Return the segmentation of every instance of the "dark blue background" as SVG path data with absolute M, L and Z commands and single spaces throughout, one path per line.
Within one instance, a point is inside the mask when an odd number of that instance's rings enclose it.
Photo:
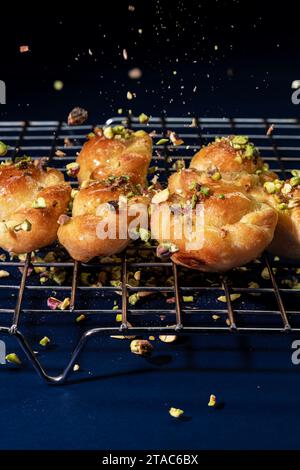
M 58 387 L 48 386 L 41 382 L 32 370 L 26 366 L 21 371 L 4 365 L 1 374 L 1 449 L 196 449 L 299 449 L 299 367 L 291 364 L 291 338 L 241 337 L 202 336 L 190 338 L 181 345 L 160 345 L 156 347 L 154 358 L 160 358 L 163 365 L 131 355 L 126 341 L 105 340 L 85 353 L 80 360 L 82 370 L 71 377 L 83 381 Z M 168 413 L 169 406 L 181 407 L 185 412 L 187 419 L 179 421 L 171 418 Z M 210 393 L 215 394 L 222 405 L 219 409 L 212 409 L 207 406 Z
M 1 120 L 26 119 L 65 119 L 70 109 L 77 104 L 89 109 L 91 122 L 102 122 L 116 113 L 118 108 L 151 114 L 215 116 L 298 117 L 299 109 L 291 103 L 291 82 L 299 77 L 299 26 L 294 3 L 257 5 L 253 2 L 196 2 L 176 2 L 171 6 L 161 1 L 162 13 L 157 13 L 157 2 L 146 2 L 148 7 L 139 8 L 140 2 L 132 1 L 136 6 L 135 18 L 128 17 L 127 2 L 108 14 L 89 4 L 79 13 L 37 16 L 16 14 L 1 22 L 1 78 L 7 82 L 7 105 L 0 108 Z M 88 349 L 80 361 L 82 371 L 71 377 L 85 377 L 84 381 L 57 387 L 48 386 L 40 381 L 10 338 L 8 349 L 18 352 L 24 361 L 22 370 L 1 365 L 0 384 L 0 449 L 298 449 L 299 449 L 300 406 L 299 401 L 300 377 L 298 367 L 291 364 L 291 336 L 236 337 L 227 335 L 194 337 L 177 345 L 159 344 L 154 357 L 163 357 L 162 365 L 132 355 L 124 342 L 104 340 Z M 133 66 L 139 66 L 144 74 L 139 84 L 127 78 L 127 70 Z M 187 418 L 181 421 L 173 420 L 168 413 L 170 405 L 184 409 Z M 209 409 L 206 404 L 212 392 L 223 405 L 220 409 Z M 64 81 L 64 89 L 60 92 L 52 90 L 55 79 Z M 137 99 L 129 104 L 126 99 L 127 90 L 136 91 Z M 32 52 L 20 55 L 18 49 L 21 44 L 29 44 Z M 133 55 L 125 64 L 121 52 L 124 47 Z M 143 40 L 139 40 L 138 27 L 144 30 Z M 61 328 L 61 337 L 67 335 L 67 328 Z M 90 47 L 94 52 L 92 58 L 87 54 Z M 219 45 L 218 53 L 214 53 L 214 44 Z M 163 18 L 166 28 L 161 28 Z M 192 91 L 196 84 L 198 92 Z

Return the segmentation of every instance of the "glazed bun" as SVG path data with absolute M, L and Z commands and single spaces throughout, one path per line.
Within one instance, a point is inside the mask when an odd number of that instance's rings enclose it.
M 163 199 L 168 199 L 158 203 L 157 208 L 152 211 L 152 231 L 162 247 L 170 247 L 171 257 L 174 262 L 183 266 L 203 271 L 222 272 L 249 262 L 259 256 L 272 240 L 277 220 L 277 212 L 268 205 L 257 201 L 240 185 L 235 184 L 231 181 L 225 181 L 220 174 L 214 176 L 191 169 L 176 173 L 169 178 L 169 190 L 163 192 Z M 182 208 L 180 215 L 182 221 L 187 210 L 192 208 L 192 230 L 178 237 L 175 216 L 178 207 Z M 197 229 L 196 212 L 197 207 L 203 207 L 203 216 Z M 172 210 L 168 221 L 165 213 L 166 203 Z M 190 243 L 196 244 L 197 248 L 189 249 Z M 159 194 L 154 197 L 154 203 L 160 200 Z M 170 235 L 165 238 L 166 228 Z
M 207 171 L 216 168 L 223 173 L 228 172 L 247 172 L 253 174 L 260 171 L 265 167 L 263 161 L 260 157 L 257 149 L 247 136 L 227 136 L 229 137 L 216 138 L 216 140 L 206 146 L 202 147 L 200 151 L 195 154 L 191 161 L 190 167 L 202 171 Z
M 134 132 L 121 126 L 114 126 L 98 131 L 98 135 L 91 137 L 84 145 L 76 161 L 80 167 L 78 175 L 78 179 L 80 183 L 87 180 L 103 180 L 112 175 L 117 177 L 125 175 L 129 177 L 132 183 L 137 183 L 144 184 L 147 176 L 147 170 L 152 157 L 152 139 L 146 132 L 142 131 Z
M 135 204 L 148 204 L 148 198 L 144 196 L 140 186 L 136 186 L 121 177 L 115 178 L 114 183 L 106 182 L 92 182 L 85 188 L 80 190 L 74 199 L 73 205 L 72 218 L 66 219 L 64 224 L 59 227 L 58 236 L 60 242 L 67 250 L 73 259 L 79 261 L 86 262 L 97 256 L 109 256 L 121 252 L 128 244 L 130 240 L 127 230 L 124 238 L 120 233 L 120 227 L 124 225 L 122 220 L 125 220 L 128 225 L 134 219 L 134 215 L 129 215 L 130 208 Z M 104 227 L 116 227 L 116 231 L 111 238 L 101 238 L 98 231 L 99 223 Z M 120 196 L 123 202 L 126 200 L 129 208 L 124 212 L 125 219 L 120 219 Z
M 256 186 L 252 188 L 251 193 L 257 200 L 268 204 L 274 208 L 278 214 L 278 221 L 273 240 L 268 249 L 273 254 L 293 259 L 300 259 L 300 171 L 294 170 L 294 176 L 284 181 L 278 179 L 265 182 L 263 186 Z
M 30 161 L 30 159 L 26 158 L 15 164 L 4 164 L 0 166 L 0 247 L 8 251 L 18 254 L 30 252 L 51 244 L 56 240 L 59 217 L 66 212 L 70 200 L 71 188 L 64 180 L 63 174 L 56 169 L 44 168 L 41 160 Z

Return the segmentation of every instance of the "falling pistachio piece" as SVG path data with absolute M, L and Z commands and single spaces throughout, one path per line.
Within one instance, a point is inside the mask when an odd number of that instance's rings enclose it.
M 78 323 L 85 320 L 86 318 L 87 317 L 83 314 L 80 315 L 76 317 L 76 322 Z
M 208 404 L 209 407 L 215 407 L 217 403 L 217 400 L 215 395 L 213 394 L 211 394 L 210 397 Z
M 171 343 L 175 341 L 176 341 L 177 337 L 176 335 L 160 335 L 159 338 L 162 342 L 167 343 Z
M 169 414 L 173 417 L 178 419 L 179 418 L 184 414 L 184 411 L 183 410 L 172 407 L 169 410 Z
M 16 353 L 9 353 L 11 354 L 6 355 L 5 360 L 6 358 L 6 361 L 13 364 L 20 365 L 22 364 L 21 360 L 19 358 Z
M 44 347 L 45 347 L 50 343 L 50 339 L 46 336 L 42 338 L 39 342 L 40 345 Z
M 138 340 L 133 340 L 130 345 L 131 352 L 135 354 L 144 356 L 149 355 L 151 354 L 154 348 L 153 347 L 151 343 L 147 340 L 137 339 Z

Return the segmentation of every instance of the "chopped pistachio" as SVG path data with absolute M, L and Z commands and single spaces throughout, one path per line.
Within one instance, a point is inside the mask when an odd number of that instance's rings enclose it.
M 42 338 L 39 342 L 40 345 L 45 347 L 50 343 L 50 339 L 46 336 Z
M 7 362 L 12 363 L 17 365 L 21 365 L 21 361 L 17 355 L 16 353 L 11 353 L 7 354 L 5 358 Z
M 260 287 L 259 284 L 253 281 L 252 281 L 248 283 L 248 287 L 251 288 L 256 289 Z
M 150 118 L 145 113 L 141 113 L 139 116 L 139 118 L 138 118 L 140 123 L 143 124 L 148 123 Z
M 44 198 L 43 197 L 39 197 L 37 200 L 32 203 L 32 208 L 38 209 L 39 208 L 46 208 L 46 202 Z
M 177 419 L 181 417 L 184 413 L 184 411 L 183 410 L 172 407 L 169 410 L 170 417 L 171 415 L 173 418 L 177 418 Z
M 169 197 L 169 192 L 168 188 L 165 189 L 155 194 L 151 202 L 155 204 L 156 204 L 167 201 Z
M 79 107 L 75 107 L 69 114 L 67 120 L 68 125 L 71 126 L 75 125 L 79 125 L 85 122 L 88 118 L 88 112 L 84 109 Z
M 5 278 L 10 276 L 10 273 L 9 272 L 4 270 L 0 270 L 0 278 Z
M 151 235 L 150 231 L 146 229 L 141 227 L 139 230 L 139 234 L 142 241 L 147 242 L 148 242 L 151 236 Z
M 225 199 L 225 195 L 223 194 L 219 194 L 218 197 L 220 199 Z
M 176 252 L 180 250 L 179 249 L 174 243 L 169 242 L 165 242 L 158 245 L 156 252 L 156 255 L 161 258 L 169 257 L 170 255 L 171 254 Z
M 122 322 L 122 314 L 117 314 L 116 317 L 116 322 Z
M 194 297 L 192 296 L 183 296 L 183 301 L 186 302 L 192 302 L 194 301 Z
M 288 183 L 285 183 L 281 190 L 282 194 L 287 195 L 290 193 L 291 193 L 292 189 L 292 185 Z
M 143 355 L 142 356 L 151 354 L 154 348 L 153 347 L 151 343 L 147 340 L 138 339 L 136 340 L 131 341 L 130 348 L 132 353 L 139 355 Z
M 252 159 L 256 152 L 256 150 L 253 144 L 247 144 L 244 153 L 244 157 L 247 159 Z
M 175 341 L 176 341 L 177 337 L 176 335 L 160 335 L 159 338 L 162 342 L 167 343 L 171 343 Z
M 118 305 L 114 305 L 112 308 L 113 312 L 114 311 L 119 309 Z
M 202 186 L 200 190 L 200 193 L 205 194 L 203 195 L 208 196 L 210 192 L 210 189 L 208 187 Z
M 169 139 L 163 138 L 162 138 L 155 144 L 158 145 L 163 145 L 168 143 L 169 141 Z
M 68 176 L 76 176 L 78 173 L 80 169 L 80 165 L 78 163 L 74 162 L 73 162 L 66 165 L 67 173 Z
M 267 267 L 266 267 L 262 270 L 261 275 L 261 277 L 265 280 L 269 280 L 270 278 L 270 276 L 269 271 Z
M 248 136 L 236 135 L 238 136 L 234 136 L 231 142 L 232 142 L 233 145 L 237 145 L 242 146 L 246 145 L 249 141 L 249 140 Z
M 8 150 L 8 144 L 7 146 L 4 142 L 0 141 L 0 157 L 4 157 L 7 154 Z
M 25 232 L 31 231 L 32 225 L 26 218 L 22 223 L 15 226 L 14 229 L 15 232 L 22 231 L 27 231 Z
M 211 407 L 215 407 L 217 403 L 217 400 L 215 395 L 211 394 L 209 399 L 208 406 Z
M 76 322 L 78 323 L 83 321 L 86 320 L 86 315 L 82 314 L 80 314 L 80 315 L 76 317 Z
M 284 203 L 280 203 L 278 206 L 279 211 L 280 210 L 284 210 L 288 209 L 288 204 Z
M 230 294 L 230 300 L 233 301 L 241 297 L 241 294 L 235 293 L 234 294 Z M 226 296 L 220 296 L 216 299 L 219 301 L 225 303 L 227 302 Z
M 108 139 L 113 139 L 114 135 L 114 131 L 113 131 L 112 127 L 109 126 L 109 127 L 104 128 L 103 132 L 104 136 Z
M 290 183 L 292 187 L 294 187 L 300 185 L 300 176 L 294 176 L 290 179 Z
M 192 209 L 194 209 L 196 206 L 198 201 L 198 197 L 197 194 L 193 194 L 191 202 Z
M 213 175 L 211 177 L 212 180 L 217 181 L 221 179 L 222 177 L 221 173 L 217 171 L 218 172 L 213 173 Z
M 219 317 L 221 316 L 214 314 L 213 314 L 212 317 L 213 320 L 215 321 L 221 318 Z
M 149 340 L 151 341 L 155 341 L 155 337 L 153 336 L 149 336 Z
M 95 133 L 94 132 L 90 132 L 87 136 L 87 139 L 90 140 L 95 137 Z
M 128 300 L 130 304 L 130 305 L 134 305 L 138 302 L 139 298 L 139 293 L 135 293 L 131 295 L 130 295 L 128 299 Z
M 241 156 L 238 156 L 233 159 L 238 163 L 242 164 L 243 162 L 243 160 Z
M 276 188 L 274 182 L 265 182 L 264 184 L 264 188 L 268 194 L 272 194 L 276 192 Z
M 60 310 L 64 310 L 68 307 L 70 306 L 70 298 L 66 297 L 68 298 L 66 298 L 62 301 L 58 307 Z

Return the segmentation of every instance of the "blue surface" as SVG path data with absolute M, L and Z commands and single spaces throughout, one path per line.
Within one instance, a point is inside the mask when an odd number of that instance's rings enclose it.
M 164 344 L 157 342 L 152 360 L 136 357 L 130 353 L 127 341 L 105 339 L 91 342 L 87 350 L 80 359 L 81 370 L 69 377 L 83 381 L 57 387 L 49 386 L 40 381 L 20 353 L 24 363 L 22 371 L 10 366 L 1 366 L 0 383 L 0 397 L 2 405 L 0 412 L 1 432 L 0 449 L 235 449 L 299 449 L 299 388 L 300 384 L 299 367 L 291 364 L 291 336 L 272 337 L 194 336 L 182 340 L 177 344 Z M 171 405 L 185 410 L 187 418 L 182 421 L 172 419 L 167 412 Z M 210 409 L 207 404 L 210 393 L 215 394 L 222 405 L 219 409 Z M 9 340 L 8 347 L 17 352 L 17 347 Z

